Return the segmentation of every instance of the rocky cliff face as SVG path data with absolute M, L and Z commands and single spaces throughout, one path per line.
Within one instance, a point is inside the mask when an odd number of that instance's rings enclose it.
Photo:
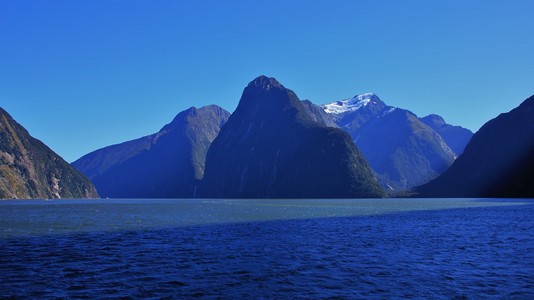
M 339 129 L 327 127 L 313 120 L 308 111 L 293 91 L 287 89 L 274 79 L 261 76 L 250 83 L 245 89 L 237 108 L 212 144 L 208 152 L 202 193 L 205 197 L 228 198 L 297 198 L 380 197 L 384 194 L 369 168 L 365 159 L 356 147 L 348 134 Z
M 480 130 L 476 132 L 462 154 L 442 176 L 431 182 L 415 189 L 419 196 L 426 197 L 519 197 L 534 198 L 534 96 L 530 96 L 518 107 L 507 113 L 502 114 L 482 126 Z
M 162 128 L 158 133 L 131 141 L 101 149 L 86 155 L 72 164 L 81 171 L 91 177 L 99 192 L 102 197 L 125 198 L 173 198 L 194 197 L 196 188 L 204 175 L 205 159 L 208 148 L 229 116 L 228 112 L 217 106 L 213 105 L 197 109 L 193 107 L 178 114 L 173 121 Z
M 35 198 L 45 199 L 54 198 L 98 198 L 96 190 L 89 180 L 40 141 L 34 138 L 4 110 L 0 108 L 0 198 L 28 199 Z

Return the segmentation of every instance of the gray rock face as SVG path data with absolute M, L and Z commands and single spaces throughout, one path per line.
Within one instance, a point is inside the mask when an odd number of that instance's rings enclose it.
M 95 188 L 87 178 L 71 166 L 58 155 L 40 141 L 34 138 L 4 110 L 0 108 L 0 199 L 10 198 L 15 199 L 32 199 L 69 198 L 99 198 Z

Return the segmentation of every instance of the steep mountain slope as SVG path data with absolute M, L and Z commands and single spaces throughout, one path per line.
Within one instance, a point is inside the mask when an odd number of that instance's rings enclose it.
M 98 150 L 79 159 L 73 165 L 79 167 L 82 172 L 90 175 L 101 196 L 119 198 L 152 198 L 167 197 L 172 198 L 191 197 L 195 196 L 196 187 L 204 174 L 205 159 L 208 148 L 229 116 L 228 112 L 217 106 L 213 105 L 197 109 L 193 107 L 178 114 L 172 122 L 162 128 L 157 134 Z
M 210 147 L 207 157 L 202 193 L 205 197 L 228 198 L 324 198 L 357 197 L 379 197 L 385 195 L 369 169 L 365 160 L 348 135 L 341 130 L 324 126 L 314 121 L 304 106 L 293 91 L 287 89 L 274 79 L 260 76 L 250 83 L 245 89 L 237 108 Z
M 419 196 L 426 197 L 523 197 L 534 198 L 534 96 L 530 96 L 519 106 L 508 113 L 504 113 L 486 123 L 473 137 L 463 153 L 443 175 L 431 182 L 415 189 Z
M 392 190 L 404 190 L 430 181 L 446 170 L 454 161 L 455 155 L 436 132 L 424 124 L 410 111 L 398 109 L 389 110 L 364 124 L 354 132 L 356 143 L 374 170 L 379 175 L 380 182 Z
M 83 172 L 88 178 L 92 179 L 104 173 L 110 168 L 131 158 L 150 148 L 156 134 L 152 134 L 141 138 L 110 146 L 94 151 L 82 157 L 71 164 L 75 168 Z
M 433 129 L 440 134 L 440 135 L 454 153 L 458 156 L 462 154 L 466 146 L 471 139 L 474 134 L 469 130 L 460 126 L 448 125 L 442 117 L 434 114 L 432 114 L 422 118 L 421 117 L 421 121 Z
M 312 119 L 314 121 L 320 124 L 321 125 L 331 127 L 338 128 L 337 124 L 335 123 L 334 119 L 331 114 L 327 113 L 319 106 L 312 103 L 311 101 L 307 100 L 302 100 L 301 102 L 306 112 Z
M 325 112 L 329 114 L 337 126 L 348 132 L 364 155 L 383 186 L 389 190 L 405 190 L 427 182 L 435 178 L 449 167 L 457 155 L 452 151 L 439 133 L 424 123 L 414 114 L 410 111 L 386 105 L 379 97 L 371 93 L 367 93 L 348 99 L 327 104 L 322 106 Z M 450 140 L 456 143 L 455 147 L 461 148 L 460 138 L 456 138 L 457 132 L 453 130 L 449 130 L 443 126 L 446 133 L 450 135 Z
M 0 107 L 0 198 L 26 199 L 33 198 L 98 198 L 96 190 L 89 180 L 76 170 L 44 144 L 40 141 L 34 138 L 4 110 Z

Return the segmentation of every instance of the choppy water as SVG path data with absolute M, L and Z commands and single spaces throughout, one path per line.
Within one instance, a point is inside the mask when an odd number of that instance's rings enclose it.
M 530 200 L 509 200 L 505 201 L 456 199 L 390 199 L 362 200 L 103 200 L 0 202 L 0 297 L 27 298 L 93 298 L 97 297 L 160 298 L 253 298 L 258 299 L 331 298 L 441 298 L 445 299 L 480 298 L 534 298 L 534 202 Z

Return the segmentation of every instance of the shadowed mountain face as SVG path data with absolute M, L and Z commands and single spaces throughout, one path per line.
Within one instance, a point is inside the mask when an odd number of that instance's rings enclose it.
M 89 180 L 40 141 L 34 138 L 4 110 L 0 108 L 0 199 L 10 198 L 19 199 L 26 199 L 37 198 L 41 199 L 58 198 L 98 198 L 96 190 Z
M 379 197 L 384 195 L 363 157 L 348 134 L 336 128 L 329 128 L 313 120 L 307 107 L 303 105 L 293 91 L 287 89 L 274 79 L 260 76 L 246 87 L 237 108 L 210 147 L 207 157 L 202 193 L 203 197 L 230 198 L 318 198 L 359 197 Z
M 98 150 L 82 157 L 72 164 L 92 179 L 102 197 L 127 198 L 154 198 L 165 197 L 172 198 L 193 197 L 199 181 L 204 176 L 205 157 L 210 144 L 218 134 L 220 129 L 229 117 L 229 113 L 217 106 L 211 105 L 199 109 L 191 108 L 178 114 L 172 122 L 164 127 L 156 134 Z
M 319 106 L 312 103 L 311 101 L 307 100 L 302 100 L 301 102 L 306 112 L 312 119 L 314 121 L 318 123 L 323 126 L 332 127 L 337 128 L 338 127 L 334 120 L 334 119 L 331 115 L 326 112 Z
M 414 190 L 422 197 L 521 197 L 534 198 L 534 96 L 531 96 L 518 107 L 507 113 L 502 114 L 486 123 L 473 137 L 462 154 L 455 162 L 448 171 L 433 181 Z
M 435 178 L 449 167 L 457 156 L 450 148 L 447 140 L 457 149 L 463 149 L 471 132 L 460 127 L 448 125 L 438 116 L 443 122 L 439 127 L 440 131 L 422 122 L 416 115 L 409 111 L 387 105 L 374 94 L 369 93 L 356 96 L 352 98 L 323 105 L 322 110 L 328 114 L 316 114 L 316 118 L 322 118 L 324 123 L 330 125 L 332 121 L 336 126 L 348 132 L 364 155 L 384 188 L 395 191 L 408 189 L 414 186 L 426 183 Z M 442 135 L 446 135 L 447 141 Z M 468 131 L 467 135 L 463 130 Z

